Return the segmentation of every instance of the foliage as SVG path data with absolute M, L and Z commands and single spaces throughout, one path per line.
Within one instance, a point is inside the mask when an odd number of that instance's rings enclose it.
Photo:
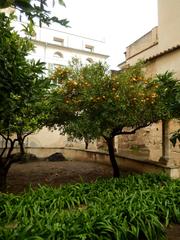
M 179 118 L 180 116 L 180 81 L 175 78 L 173 73 L 168 71 L 163 74 L 158 74 L 156 78 L 154 80 L 154 84 L 157 84 L 158 86 L 157 91 L 156 91 L 158 95 L 159 105 L 161 109 L 161 119 L 166 119 L 164 120 L 175 118 Z
M 35 1 L 29 0 L 10 0 L 12 1 L 6 0 L 1 0 L 0 4 L 0 8 L 4 9 L 2 8 L 12 7 L 18 10 L 26 15 L 30 21 L 34 23 L 34 19 L 37 18 L 40 20 L 40 24 L 43 23 L 50 25 L 51 22 L 55 22 L 67 27 L 69 21 L 66 19 L 58 19 L 57 17 L 53 16 L 51 16 L 51 12 L 47 9 L 47 5 L 49 1 L 45 0 L 33 0 Z M 63 0 L 59 0 L 59 4 L 65 6 L 64 2 Z
M 132 239 L 156 240 L 165 239 L 165 227 L 172 223 L 180 223 L 180 210 L 179 201 L 180 195 L 179 191 L 180 184 L 180 180 L 171 180 L 166 176 L 162 174 L 157 175 L 153 174 L 138 175 L 130 176 L 125 178 L 105 180 L 100 180 L 90 184 L 85 183 L 70 185 L 55 189 L 48 187 L 42 186 L 35 190 L 30 189 L 27 193 L 19 196 L 5 194 L 1 195 L 0 203 L 0 239 L 89 239 L 93 240 L 98 239 L 117 239 L 121 240 Z
M 0 121 L 0 134 L 6 141 L 9 137 L 10 142 L 12 137 L 14 143 L 17 142 L 19 143 L 21 153 L 24 154 L 24 144 L 25 138 L 29 135 L 42 128 L 45 124 L 47 116 L 47 101 L 48 93 L 49 81 L 42 76 L 38 75 L 43 73 L 44 64 L 40 62 L 34 63 L 34 62 L 29 64 L 29 69 L 31 76 L 31 80 L 32 82 L 27 91 L 20 94 L 10 94 L 10 100 L 11 104 L 9 107 L 7 115 Z
M 1 133 L 8 128 L 11 133 L 18 131 L 17 129 L 22 126 L 23 121 L 28 123 L 31 119 L 31 127 L 29 128 L 34 128 L 33 125 L 34 118 L 32 117 L 37 115 L 42 107 L 42 98 L 45 94 L 49 85 L 49 81 L 43 76 L 45 68 L 43 63 L 39 61 L 35 62 L 34 60 L 27 60 L 28 53 L 33 50 L 33 46 L 28 38 L 21 38 L 13 29 L 10 25 L 12 19 L 7 17 L 2 13 L 0 16 L 0 22 L 1 26 L 0 31 L 1 36 L 0 41 L 1 41 L 0 56 L 0 99 L 1 103 L 0 110 L 1 121 L 0 122 L 1 127 L 0 130 Z M 19 122 L 21 126 L 17 126 Z
M 76 114 L 79 118 L 85 119 L 83 122 L 91 121 L 92 125 L 96 125 L 96 131 L 92 133 L 92 137 L 96 137 L 100 134 L 108 137 L 118 135 L 124 126 L 132 128 L 145 125 L 158 120 L 155 113 L 155 104 L 157 96 L 156 92 L 156 85 L 152 83 L 148 84 L 149 79 L 146 79 L 139 64 L 127 70 L 116 75 L 111 75 L 108 71 L 108 67 L 99 63 L 95 63 L 93 64 L 84 66 L 78 69 L 76 65 L 68 70 L 65 75 L 65 69 L 60 67 L 55 72 L 52 77 L 53 81 L 55 78 L 60 84 L 58 88 L 55 91 L 59 93 L 59 99 L 63 99 L 66 104 L 71 108 L 73 107 L 77 111 Z
M 34 47 L 28 39 L 22 39 L 10 26 L 10 19 L 3 14 L 0 14 L 1 19 L 0 23 L 4 26 L 0 30 L 2 33 L 0 41 L 1 41 L 2 45 L 0 52 L 1 59 L 0 64 L 1 69 L 0 74 L 0 90 L 1 94 L 0 97 L 2 105 L 0 107 L 0 114 L 1 118 L 0 123 L 0 133 L 5 139 L 5 135 L 9 137 L 14 133 L 21 134 L 25 134 L 28 132 L 32 132 L 36 129 L 42 125 L 42 110 L 45 103 L 43 100 L 46 90 L 49 85 L 47 80 L 43 77 L 44 69 L 44 63 L 39 61 L 35 62 L 35 60 L 29 61 L 25 58 Z
M 10 93 L 17 94 L 24 91 L 22 89 L 28 89 L 30 84 L 28 80 L 29 70 L 30 65 L 27 62 L 26 58 L 29 52 L 33 51 L 33 46 L 31 42 L 26 38 L 20 38 L 18 34 L 14 31 L 10 24 L 12 20 L 13 16 L 9 18 L 5 16 L 2 12 L 0 15 L 0 47 L 1 45 L 0 52 L 0 100 L 1 104 L 0 109 L 0 115 L 2 120 L 3 109 L 4 111 L 5 106 L 11 106 L 10 97 Z M 26 82 L 23 80 L 27 78 Z M 5 108 L 8 109 L 8 107 Z
M 180 129 L 179 129 L 175 132 L 174 132 L 170 139 L 170 140 L 172 143 L 174 147 L 175 147 L 175 146 L 178 140 L 180 143 Z
M 38 62 L 27 60 L 28 53 L 33 50 L 33 46 L 28 38 L 21 38 L 13 29 L 10 25 L 12 18 L 7 17 L 2 12 L 0 15 L 0 36 L 1 34 L 0 43 L 1 46 L 0 51 L 0 99 L 1 103 L 0 108 L 0 135 L 4 140 L 5 144 L 3 149 L 0 153 L 0 191 L 5 189 L 7 172 L 13 161 L 10 157 L 16 141 L 20 144 L 22 153 L 23 153 L 23 143 L 26 136 L 43 126 L 46 116 L 46 100 L 48 92 L 49 82 L 44 76 L 44 63 L 37 61 Z
M 171 72 L 166 72 L 163 74 L 158 74 L 156 79 L 155 77 L 154 82 L 157 82 L 158 86 L 157 93 L 159 97 L 159 104 L 161 108 L 161 119 L 165 119 L 180 118 L 180 81 L 176 79 L 175 78 L 173 73 Z M 179 139 L 180 142 L 180 130 L 176 130 L 178 131 L 174 132 L 170 139 L 173 145 L 174 147 Z
M 70 99 L 72 93 L 71 92 L 72 88 L 67 89 L 68 92 L 63 92 L 67 90 L 65 90 L 66 85 L 66 81 L 68 81 L 68 79 L 73 79 L 75 72 L 73 72 L 71 68 L 64 66 L 66 67 L 58 67 L 55 72 L 50 78 L 54 84 L 51 93 L 49 100 L 49 118 L 47 122 L 48 126 L 56 129 L 58 127 L 61 132 L 61 133 L 65 133 L 64 128 L 64 126 L 66 126 L 71 122 L 76 119 L 76 115 L 75 111 L 74 106 L 69 104 L 69 97 Z M 65 94 L 69 94 L 68 98 Z

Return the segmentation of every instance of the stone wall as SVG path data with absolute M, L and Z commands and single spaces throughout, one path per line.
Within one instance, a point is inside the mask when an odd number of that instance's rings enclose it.
M 154 27 L 151 31 L 147 33 L 143 36 L 134 42 L 126 48 L 126 60 L 130 58 L 132 58 L 136 56 L 136 55 L 143 54 L 141 55 L 141 59 L 142 57 L 143 56 L 143 58 L 150 56 L 152 49 L 149 52 L 149 49 L 156 45 L 158 42 L 158 27 Z M 144 51 L 146 51 L 145 55 L 143 55 L 144 54 Z
M 118 148 L 118 153 L 121 154 L 123 153 L 124 156 L 129 156 L 133 157 L 142 155 L 144 159 L 149 160 L 157 161 L 157 163 L 162 155 L 162 126 L 161 122 L 157 124 L 152 124 L 152 125 L 146 128 L 139 130 L 136 134 L 132 135 L 121 136 L 119 137 Z M 180 165 L 180 145 L 178 142 L 174 148 L 170 142 L 170 157 L 174 163 L 176 165 Z M 170 134 L 171 132 L 172 133 L 180 127 L 179 122 L 177 121 L 171 121 L 170 124 Z M 168 136 L 170 137 L 172 135 L 171 134 Z
M 116 159 L 120 169 L 132 172 L 138 172 L 142 173 L 147 172 L 156 172 L 154 173 L 162 172 L 166 172 L 170 177 L 175 178 L 180 178 L 180 166 L 164 166 L 164 165 L 154 161 L 146 160 L 141 155 L 141 159 L 138 155 L 134 157 L 133 156 L 129 157 L 123 156 L 123 154 L 116 154 Z M 72 148 L 64 148 L 48 149 L 38 149 L 34 149 L 30 148 L 32 149 L 28 149 L 29 152 L 35 154 L 42 157 L 46 157 L 55 152 L 61 152 L 68 160 L 85 161 L 91 161 L 109 165 L 111 165 L 109 158 L 109 154 L 107 152 L 103 151 L 86 150 L 82 149 Z
M 116 153 L 116 158 L 118 165 L 120 168 L 120 170 L 125 170 L 131 172 L 137 172 L 141 173 L 148 172 L 156 173 L 161 172 L 166 172 L 170 177 L 175 178 L 180 178 L 180 165 L 175 166 L 175 165 L 170 166 L 166 166 L 158 162 L 149 160 L 146 159 L 144 154 L 143 154 L 139 152 L 139 153 L 135 155 L 129 153 L 129 155 L 121 153 L 121 154 Z M 109 154 L 107 152 L 103 151 L 86 150 L 82 149 L 72 148 L 26 148 L 26 152 L 28 153 L 35 154 L 37 157 L 42 158 L 46 158 L 54 153 L 62 153 L 65 157 L 65 158 L 69 160 L 84 161 L 91 161 L 109 165 L 111 165 L 109 158 Z M 16 148 L 13 153 L 19 152 L 20 151 Z

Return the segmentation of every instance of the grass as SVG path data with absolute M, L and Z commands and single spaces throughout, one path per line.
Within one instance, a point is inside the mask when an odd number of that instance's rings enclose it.
M 103 180 L 99 180 L 94 183 L 81 183 L 73 185 L 66 185 L 57 189 L 41 186 L 35 190 L 29 189 L 28 193 L 18 196 L 11 194 L 4 194 L 0 195 L 0 239 L 7 239 L 28 240 L 32 239 L 40 240 L 44 239 L 49 240 L 73 240 L 77 239 L 86 240 L 104 240 L 108 239 L 127 240 L 145 239 L 150 240 L 157 240 L 166 239 L 165 228 L 170 223 L 180 223 L 180 180 L 171 180 L 165 175 L 145 174 L 143 175 L 135 175 L 117 179 Z

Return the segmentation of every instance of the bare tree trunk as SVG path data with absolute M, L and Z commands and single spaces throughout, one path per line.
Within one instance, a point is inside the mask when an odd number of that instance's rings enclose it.
M 11 156 L 12 150 L 13 152 L 15 141 L 17 140 L 10 140 L 10 149 L 9 147 L 8 152 L 6 157 L 8 160 Z
M 10 141 L 10 145 L 11 143 L 9 150 L 8 148 L 8 152 L 6 158 L 3 158 L 1 155 L 0 162 L 0 192 L 6 192 L 7 182 L 6 184 L 7 180 L 7 177 L 8 171 L 12 163 L 11 154 L 14 148 L 15 139 L 14 141 L 13 141 L 8 138 L 6 140 L 7 142 Z
M 8 147 L 8 143 L 9 139 L 7 138 L 2 134 L 0 134 L 0 135 L 5 141 L 5 146 L 3 148 L 2 152 L 0 154 L 0 162 L 1 160 L 4 156 L 6 153 Z
M 109 155 L 113 170 L 113 176 L 115 177 L 119 177 L 120 175 L 119 168 L 116 161 L 115 157 L 114 144 L 114 137 L 112 138 L 105 138 L 106 141 L 108 146 Z
M 4 166 L 3 167 L 1 163 L 0 166 L 0 192 L 6 192 L 7 183 L 6 182 L 7 177 L 8 169 L 7 170 Z
M 24 145 L 24 140 L 22 136 L 21 135 L 17 135 L 17 139 L 20 147 L 20 152 L 22 156 L 25 154 Z
M 85 148 L 87 151 L 89 143 L 88 140 L 85 140 Z

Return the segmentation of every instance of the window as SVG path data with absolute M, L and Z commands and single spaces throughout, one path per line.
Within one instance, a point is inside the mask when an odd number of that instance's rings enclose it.
M 85 45 L 86 50 L 92 52 L 94 51 L 94 46 L 89 45 Z
M 56 68 L 56 67 L 61 66 L 59 64 L 49 63 L 48 64 L 48 75 L 51 75 L 52 73 Z
M 54 37 L 53 40 L 62 46 L 64 46 L 64 39 L 56 37 Z
M 60 52 L 55 52 L 53 56 L 53 57 L 58 58 L 63 58 L 63 54 Z
M 89 63 L 93 63 L 94 62 L 92 58 L 88 58 L 85 60 Z

